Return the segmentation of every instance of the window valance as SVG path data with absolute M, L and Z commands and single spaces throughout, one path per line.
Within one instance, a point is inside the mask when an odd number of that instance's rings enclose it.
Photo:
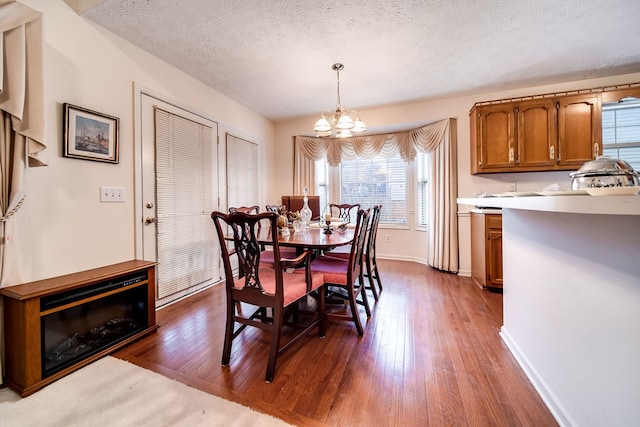
M 385 134 L 343 139 L 296 136 L 294 140 L 294 191 L 299 195 L 304 187 L 315 189 L 315 161 L 326 159 L 329 165 L 336 166 L 343 160 L 349 160 L 357 157 L 370 158 L 378 156 L 389 157 L 399 154 L 405 161 L 410 162 L 414 160 L 418 152 L 429 153 L 429 191 L 431 199 L 428 210 L 429 235 L 428 250 L 428 265 L 444 271 L 457 272 L 459 267 L 457 209 L 457 123 L 455 118 L 448 118 L 411 130 Z
M 407 162 L 413 162 L 418 152 L 432 152 L 441 143 L 449 124 L 449 119 L 445 119 L 410 130 L 384 134 L 347 138 L 327 138 L 300 136 L 295 137 L 296 145 L 303 156 L 310 160 L 317 160 L 326 159 L 330 166 L 338 166 L 343 159 L 348 160 L 358 157 L 363 158 L 372 158 L 377 156 L 390 157 L 399 154 L 401 158 Z

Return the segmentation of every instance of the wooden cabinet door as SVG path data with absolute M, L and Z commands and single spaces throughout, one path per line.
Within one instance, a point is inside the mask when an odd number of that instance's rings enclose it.
M 600 99 L 598 94 L 586 94 L 582 95 L 574 95 L 557 98 L 558 108 L 558 166 L 574 166 L 578 168 L 587 162 L 602 154 L 601 107 Z
M 494 169 L 512 169 L 515 165 L 515 113 L 513 103 L 478 107 L 478 113 L 479 131 L 478 140 L 480 155 L 478 171 L 482 171 Z
M 487 233 L 486 248 L 486 286 L 492 288 L 497 288 L 501 289 L 503 286 L 502 237 L 502 215 L 493 214 L 491 215 L 486 215 L 486 229 Z
M 502 289 L 503 276 L 502 267 L 502 214 L 488 214 L 471 212 L 471 216 L 472 278 L 481 288 Z
M 470 215 L 471 219 L 471 274 L 473 279 L 479 287 L 483 288 L 486 287 L 486 259 L 485 214 L 472 212 Z
M 518 105 L 516 109 L 517 121 L 517 164 L 518 168 L 529 168 L 555 166 L 556 162 L 557 138 L 556 113 L 556 102 L 552 99 L 542 99 L 542 100 L 526 102 Z
M 503 288 L 503 281 L 502 248 L 502 231 L 493 229 L 488 231 L 487 252 L 488 252 L 487 259 L 487 287 L 498 288 Z

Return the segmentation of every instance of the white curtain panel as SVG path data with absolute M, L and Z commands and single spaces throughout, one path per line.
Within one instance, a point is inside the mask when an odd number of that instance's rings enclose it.
M 440 270 L 457 273 L 459 268 L 457 209 L 457 123 L 455 118 L 441 120 L 412 130 L 400 132 L 349 138 L 327 138 L 296 136 L 294 140 L 295 154 L 294 176 L 297 189 L 306 186 L 312 187 L 313 181 L 303 182 L 309 175 L 304 169 L 311 162 L 326 158 L 329 165 L 337 167 L 343 159 L 370 158 L 378 156 L 389 157 L 399 154 L 404 161 L 411 162 L 416 158 L 418 152 L 430 153 L 431 187 L 431 198 L 429 220 L 429 265 Z
M 315 195 L 316 176 L 315 175 L 315 160 L 304 155 L 302 150 L 297 146 L 299 143 L 294 136 L 294 179 L 293 192 L 290 194 L 299 195 L 303 194 L 304 188 L 308 188 L 308 195 Z
M 20 222 L 24 221 L 23 211 L 19 210 L 25 201 L 26 191 L 24 180 L 28 166 L 44 166 L 44 108 L 43 30 L 41 14 L 15 1 L 0 1 L 0 47 L 2 51 L 0 58 L 0 233 L 0 288 L 21 283 L 28 279 L 21 263 L 21 251 L 29 248 L 21 248 L 20 229 Z M 2 304 L 0 299 L 0 379 L 4 363 L 4 330 Z

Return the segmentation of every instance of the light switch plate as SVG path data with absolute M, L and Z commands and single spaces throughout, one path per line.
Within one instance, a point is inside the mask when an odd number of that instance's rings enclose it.
M 122 203 L 126 201 L 126 195 L 124 187 L 120 187 L 100 186 L 100 203 Z

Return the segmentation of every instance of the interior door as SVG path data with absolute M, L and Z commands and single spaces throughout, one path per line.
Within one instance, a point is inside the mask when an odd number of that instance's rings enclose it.
M 136 199 L 140 228 L 138 250 L 142 259 L 158 262 L 156 306 L 161 306 L 220 280 L 219 247 L 210 213 L 218 207 L 217 152 L 218 126 L 215 122 L 146 94 L 142 93 L 140 100 L 140 197 Z M 204 154 L 194 154 L 188 141 L 204 137 Z M 195 171 L 204 157 L 210 157 L 200 174 Z M 174 143 L 165 141 L 166 137 L 175 139 Z M 169 124 L 162 124 L 168 116 L 170 120 Z

